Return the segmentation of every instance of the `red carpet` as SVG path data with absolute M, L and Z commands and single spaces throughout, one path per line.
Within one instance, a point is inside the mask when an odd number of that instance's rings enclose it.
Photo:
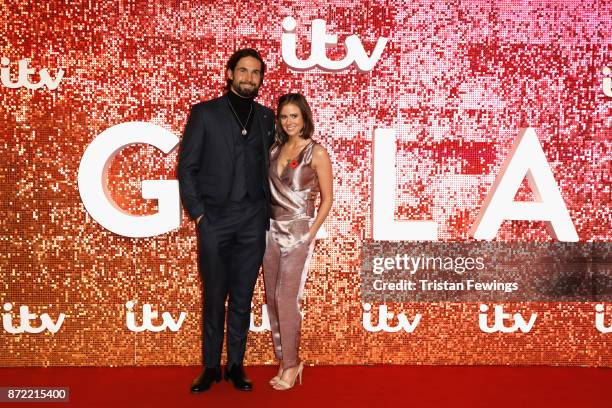
M 274 391 L 266 382 L 275 374 L 275 367 L 248 367 L 247 372 L 254 383 L 255 390 L 250 393 L 236 391 L 227 383 L 221 382 L 205 393 L 195 395 L 189 394 L 189 384 L 199 372 L 199 367 L 83 368 L 0 368 L 0 386 L 70 386 L 70 403 L 0 404 L 0 406 L 75 407 L 244 407 L 312 407 L 321 408 L 329 406 L 352 407 L 518 407 L 610 407 L 609 387 L 612 383 L 612 370 L 599 368 L 420 366 L 332 366 L 304 367 L 304 385 L 285 392 Z

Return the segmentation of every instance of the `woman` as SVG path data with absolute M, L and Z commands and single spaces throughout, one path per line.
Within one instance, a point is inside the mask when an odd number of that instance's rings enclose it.
M 303 364 L 298 357 L 301 322 L 300 308 L 305 280 L 314 246 L 314 237 L 327 216 L 332 205 L 332 171 L 330 158 L 323 147 L 311 139 L 314 129 L 311 110 L 305 98 L 300 94 L 287 94 L 279 98 L 277 112 L 277 139 L 270 151 L 269 177 L 271 189 L 271 221 L 263 263 L 267 305 L 275 354 L 280 363 L 278 374 L 270 382 L 276 390 L 286 390 L 292 388 L 298 375 L 301 379 Z M 322 199 L 315 219 L 315 200 L 320 192 Z

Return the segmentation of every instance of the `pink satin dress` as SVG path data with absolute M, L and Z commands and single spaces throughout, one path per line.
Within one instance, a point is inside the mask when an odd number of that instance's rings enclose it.
M 282 173 L 277 173 L 278 157 L 280 153 L 280 146 L 274 146 L 270 152 L 269 176 L 271 191 L 271 225 L 267 235 L 266 250 L 263 261 L 267 307 L 276 359 L 281 360 L 284 369 L 296 366 L 301 362 L 298 356 L 302 318 L 300 310 L 305 282 L 314 246 L 314 239 L 310 240 L 307 235 L 314 220 L 315 202 L 320 190 L 317 176 L 311 165 L 313 150 L 317 142 L 311 141 L 304 148 L 295 160 L 286 165 Z

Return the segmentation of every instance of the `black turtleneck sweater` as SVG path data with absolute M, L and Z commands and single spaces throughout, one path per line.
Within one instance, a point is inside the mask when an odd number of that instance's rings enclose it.
M 251 201 L 256 201 L 264 197 L 264 192 L 263 185 L 265 178 L 263 175 L 264 163 L 262 144 L 263 138 L 259 133 L 257 127 L 253 126 L 255 114 L 255 109 L 253 98 L 243 98 L 236 94 L 231 89 L 228 93 L 228 102 L 235 113 L 234 119 L 242 131 L 243 124 L 248 132 L 244 136 L 240 133 L 233 134 L 234 148 L 234 180 L 230 196 L 230 200 L 237 202 L 242 201 L 246 197 Z M 235 117 L 236 114 L 240 120 Z
M 230 90 L 228 93 L 229 102 L 231 106 L 235 112 L 238 116 L 239 120 L 239 125 L 242 129 L 243 124 L 246 127 L 247 131 L 250 130 L 251 124 L 253 120 L 254 114 L 254 109 L 253 102 L 254 98 L 244 98 L 238 95 Z

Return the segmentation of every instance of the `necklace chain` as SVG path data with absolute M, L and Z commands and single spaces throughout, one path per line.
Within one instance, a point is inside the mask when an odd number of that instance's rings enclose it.
M 228 104 L 232 112 L 238 121 L 242 129 L 241 133 L 244 137 L 247 133 L 246 126 L 247 125 L 250 118 L 252 111 L 253 105 L 251 102 L 249 113 L 245 125 L 243 125 L 233 107 L 230 101 L 228 99 Z

